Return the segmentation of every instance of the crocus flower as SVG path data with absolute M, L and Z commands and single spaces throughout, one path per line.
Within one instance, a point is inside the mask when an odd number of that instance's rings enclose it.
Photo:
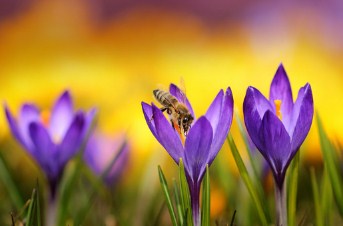
M 194 121 L 189 131 L 184 143 L 183 142 L 179 132 L 173 128 L 171 124 L 158 107 L 143 102 L 142 106 L 145 119 L 151 131 L 155 137 L 178 165 L 180 158 L 184 160 L 186 175 L 191 196 L 192 209 L 194 225 L 200 225 L 199 197 L 201 182 L 205 172 L 206 166 L 211 164 L 221 148 L 229 131 L 232 122 L 233 110 L 233 99 L 231 89 L 227 88 L 226 93 L 222 89 L 218 94 L 208 109 L 205 115 Z M 188 100 L 179 88 L 171 83 L 169 92 L 181 102 L 185 104 L 195 120 L 193 110 Z
M 56 188 L 61 177 L 66 163 L 78 152 L 92 121 L 95 113 L 95 108 L 87 113 L 80 111 L 74 112 L 72 100 L 69 91 L 65 91 L 57 100 L 51 112 L 47 111 L 39 111 L 35 104 L 27 103 L 23 104 L 17 118 L 14 117 L 7 106 L 5 106 L 5 112 L 8 123 L 12 133 L 16 139 L 37 162 L 45 173 L 49 182 L 51 190 L 51 195 L 54 196 Z
M 125 139 L 125 137 L 121 135 L 111 136 L 97 132 L 93 133 L 88 142 L 84 154 L 84 159 L 87 164 L 92 170 L 96 175 L 101 176 L 107 171 L 107 173 L 104 178 L 106 185 L 110 186 L 116 181 L 124 169 L 128 162 L 129 152 L 129 146 Z
M 286 171 L 291 161 L 306 137 L 308 133 L 312 123 L 314 108 L 311 87 L 308 83 L 299 90 L 297 100 L 293 102 L 291 86 L 286 73 L 282 65 L 280 65 L 275 75 L 270 87 L 270 96 L 268 101 L 256 88 L 248 87 L 243 106 L 245 124 L 248 132 L 253 142 L 269 164 L 273 174 L 278 190 L 284 193 L 283 185 L 285 177 Z

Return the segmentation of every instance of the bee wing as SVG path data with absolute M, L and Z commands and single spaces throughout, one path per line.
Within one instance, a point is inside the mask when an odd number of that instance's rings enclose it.
M 181 103 L 185 104 L 188 109 L 194 118 L 195 118 L 194 112 L 186 96 L 179 87 L 178 87 L 174 84 L 170 84 L 169 91 L 172 95 L 176 97 Z

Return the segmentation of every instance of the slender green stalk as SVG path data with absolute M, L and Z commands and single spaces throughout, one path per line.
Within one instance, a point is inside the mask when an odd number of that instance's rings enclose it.
M 332 187 L 337 206 L 340 214 L 343 216 L 343 188 L 342 190 L 343 185 L 340 173 L 336 162 L 337 158 L 336 148 L 332 144 L 324 130 L 323 125 L 319 116 L 317 112 L 317 122 L 320 141 L 322 154 L 323 154 L 324 164 L 328 172 L 328 173 Z
M 18 189 L 12 178 L 12 177 L 5 163 L 1 154 L 0 155 L 0 178 L 4 185 L 11 199 L 17 210 L 20 210 L 24 204 L 24 202 Z
M 202 197 L 202 209 L 201 217 L 202 217 L 201 221 L 201 225 L 204 226 L 210 226 L 210 183 L 209 168 L 207 164 L 206 169 L 206 170 L 203 182 Z
M 166 201 L 169 212 L 172 222 L 173 226 L 177 226 L 177 221 L 175 212 L 173 206 L 171 198 L 169 193 L 168 186 L 167 182 L 160 166 L 158 166 L 158 171 L 161 185 L 163 192 L 165 196 Z
M 296 224 L 296 207 L 297 195 L 298 181 L 299 167 L 300 157 L 300 153 L 298 150 L 298 152 L 295 156 L 291 164 L 288 176 L 289 187 L 288 188 L 288 225 L 291 226 L 295 226 Z
M 287 198 L 286 183 L 284 182 L 282 186 L 283 187 L 280 187 L 276 185 L 277 183 L 275 182 L 275 199 L 276 217 L 276 226 L 288 226 L 287 219 Z
M 260 198 L 258 190 L 253 186 L 252 178 L 249 175 L 245 165 L 239 153 L 231 134 L 227 137 L 227 139 L 232 153 L 241 176 L 248 190 L 257 210 L 258 215 L 261 221 L 262 225 L 268 225 L 268 222 L 264 210 L 261 197 Z
M 46 221 L 46 225 L 49 226 L 54 226 L 56 224 L 57 202 L 57 197 L 52 197 L 50 196 L 48 200 L 47 206 Z
M 319 226 L 323 226 L 324 225 L 323 218 L 320 206 L 319 190 L 317 180 L 315 175 L 315 171 L 313 167 L 311 167 L 310 170 L 311 179 L 313 194 L 314 205 L 315 211 L 315 225 Z

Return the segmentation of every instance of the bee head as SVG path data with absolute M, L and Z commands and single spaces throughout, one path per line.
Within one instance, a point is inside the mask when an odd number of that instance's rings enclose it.
M 183 130 L 185 135 L 187 135 L 188 132 L 194 119 L 192 115 L 190 114 L 188 114 L 184 116 L 181 120 L 182 120 L 182 124 Z

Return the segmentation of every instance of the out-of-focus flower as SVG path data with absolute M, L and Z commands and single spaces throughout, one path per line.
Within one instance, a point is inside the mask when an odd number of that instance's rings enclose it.
M 210 106 L 205 115 L 194 121 L 183 144 L 180 134 L 175 130 L 163 114 L 161 110 L 153 104 L 150 105 L 143 102 L 142 106 L 145 119 L 151 131 L 155 137 L 166 150 L 178 165 L 180 159 L 183 159 L 190 192 L 194 225 L 198 226 L 200 223 L 200 215 L 199 196 L 201 183 L 205 172 L 206 166 L 211 164 L 218 153 L 223 144 L 231 126 L 233 113 L 233 99 L 231 89 L 227 88 L 226 92 L 220 91 Z M 170 89 L 170 93 L 180 101 L 186 105 L 195 119 L 192 108 L 188 100 L 179 88 L 171 83 Z
M 80 111 L 74 112 L 72 100 L 69 91 L 65 91 L 57 100 L 51 112 L 47 111 L 39 111 L 35 105 L 30 103 L 24 103 L 21 108 L 17 118 L 14 117 L 7 106 L 5 106 L 5 114 L 12 133 L 19 143 L 23 146 L 42 168 L 46 175 L 50 185 L 52 198 L 54 196 L 59 181 L 63 173 L 64 168 L 66 164 L 77 152 L 80 148 L 90 126 L 96 111 L 97 110 L 93 109 L 87 113 Z
M 287 169 L 292 159 L 303 142 L 307 135 L 311 126 L 314 112 L 313 101 L 311 86 L 307 84 L 299 90 L 298 97 L 294 104 L 290 83 L 286 73 L 282 65 L 280 65 L 275 75 L 270 87 L 270 96 L 268 101 L 255 87 L 249 87 L 245 96 L 243 109 L 246 128 L 253 142 L 269 164 L 272 170 L 276 184 L 281 188 L 282 187 Z
M 85 151 L 84 155 L 84 159 L 88 166 L 93 170 L 96 175 L 101 176 L 106 172 L 107 172 L 104 178 L 105 181 L 108 186 L 112 185 L 118 178 L 124 169 L 128 162 L 129 158 L 129 146 L 127 142 L 123 136 L 109 136 L 104 134 L 98 133 L 93 133 L 88 142 Z

